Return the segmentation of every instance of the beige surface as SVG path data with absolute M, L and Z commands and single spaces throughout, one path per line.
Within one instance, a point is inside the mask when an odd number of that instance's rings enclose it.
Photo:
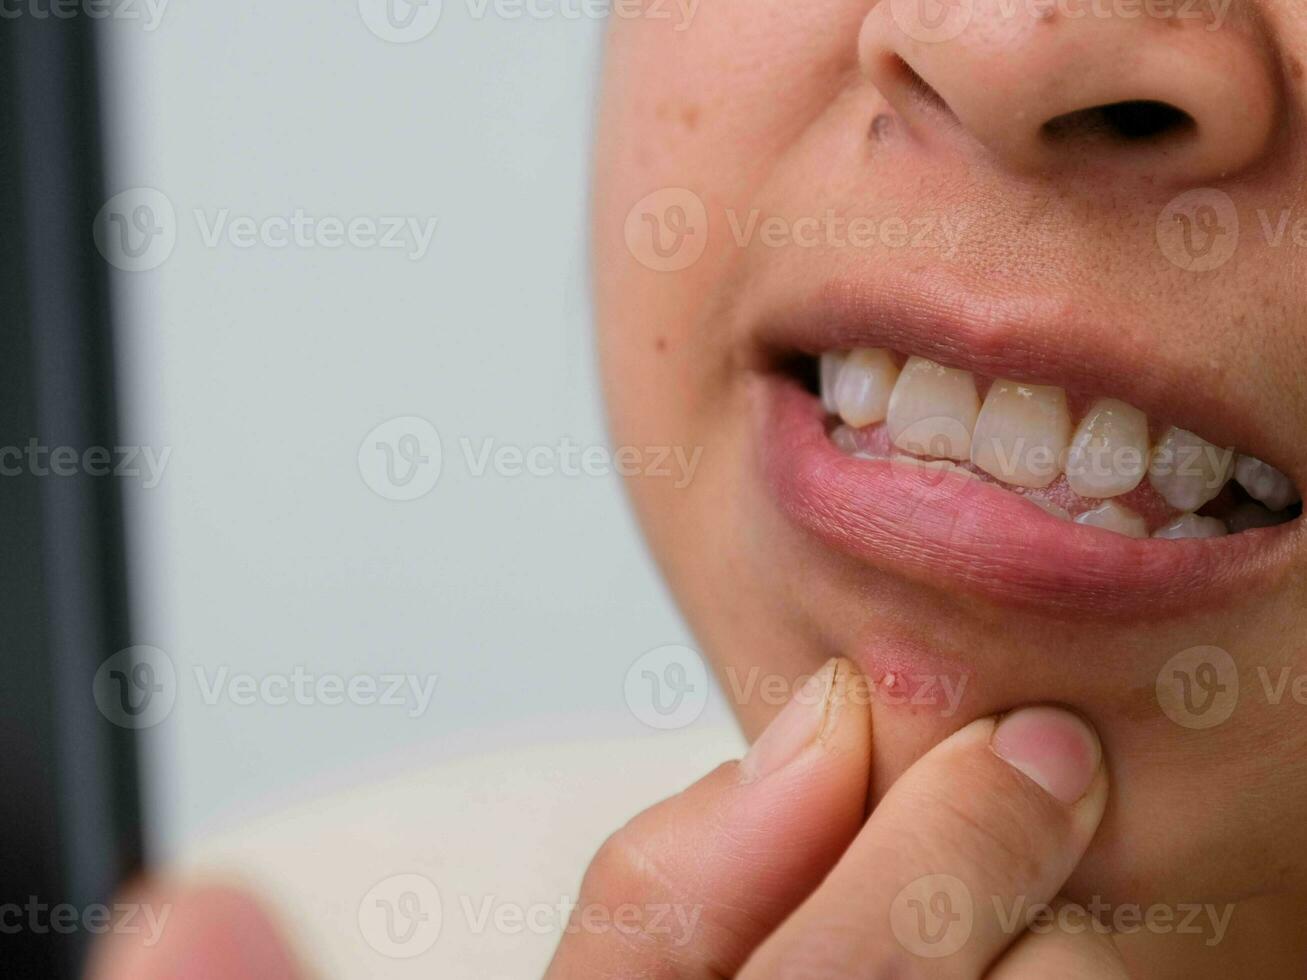
M 184 857 L 182 870 L 239 879 L 274 905 L 303 960 L 322 978 L 473 978 L 489 980 L 540 976 L 566 922 L 559 903 L 574 898 L 581 874 L 598 844 L 636 811 L 680 789 L 744 748 L 734 729 L 693 728 L 684 732 L 651 734 L 640 739 L 532 746 L 458 761 L 313 802 L 205 842 Z

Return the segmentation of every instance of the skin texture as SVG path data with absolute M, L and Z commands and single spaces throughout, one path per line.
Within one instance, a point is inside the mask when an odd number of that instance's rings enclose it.
M 1307 709 L 1274 686 L 1307 670 L 1307 575 L 1300 521 L 1279 539 L 1289 558 L 1202 608 L 1175 608 L 1156 615 L 1004 604 L 927 573 L 843 555 L 785 519 L 762 476 L 758 449 L 759 379 L 769 366 L 757 343 L 759 311 L 817 296 L 824 282 L 892 271 L 912 283 L 954 283 L 977 295 L 1036 294 L 1052 298 L 1064 315 L 1041 327 L 1040 342 L 1106 352 L 1098 395 L 1140 391 L 1173 422 L 1273 462 L 1300 486 L 1307 485 L 1307 414 L 1304 249 L 1264 234 L 1285 213 L 1306 217 L 1303 65 L 1307 12 L 1290 3 L 1233 2 L 1220 23 L 1151 18 L 1034 17 L 976 0 L 971 27 L 947 44 L 908 39 L 885 2 L 722 0 L 701 6 L 687 30 L 654 18 L 615 20 L 610 31 L 596 161 L 593 227 L 599 341 L 615 445 L 703 447 L 702 463 L 688 488 L 654 477 L 632 478 L 629 489 L 653 550 L 751 738 L 780 710 L 775 700 L 740 693 L 748 676 L 799 678 L 832 656 L 968 680 L 958 706 L 874 703 L 873 804 L 924 753 L 968 721 L 1031 702 L 1065 703 L 1094 724 L 1114 785 L 1102 827 L 1064 892 L 1083 902 L 1236 905 L 1225 937 L 1139 931 L 1117 942 L 1143 976 L 1297 975 L 1307 953 L 1295 922 L 1307 882 Z M 910 247 L 741 243 L 733 232 L 755 209 L 765 216 L 949 217 L 967 226 L 955 250 Z M 1181 726 L 1158 707 L 1157 676 L 1170 656 L 1200 644 L 1228 650 L 1242 685 L 1237 711 L 1212 729 Z M 1235 201 L 1243 228 L 1233 258 L 1206 272 L 1178 267 L 1159 246 L 1158 218 L 1179 193 L 1214 188 Z M 1067 112 L 1125 99 L 1162 99 L 1197 120 L 1197 130 L 1157 150 L 1088 137 L 1044 141 L 1040 125 Z M 632 240 L 627 215 L 663 188 L 687 188 L 704 204 L 706 248 L 688 267 L 661 272 Z M 894 57 L 911 64 L 924 86 L 895 69 Z M 1209 84 L 1212 64 L 1223 66 L 1223 85 Z M 1132 363 L 1129 385 L 1116 370 Z
M 977 332 L 1000 375 L 1005 356 L 1030 346 L 1068 349 L 1091 383 L 1079 394 L 1128 396 L 1159 417 L 1265 459 L 1307 486 L 1303 247 L 1265 231 L 1307 215 L 1304 67 L 1307 8 L 1264 0 L 1198 7 L 1218 20 L 1138 15 L 1129 3 L 1084 17 L 1085 5 L 959 0 L 970 22 L 950 40 L 922 40 L 911 2 L 714 0 L 684 17 L 615 17 L 610 31 L 595 166 L 593 226 L 598 334 L 615 445 L 703 451 L 689 485 L 651 474 L 630 479 L 630 493 L 656 556 L 755 748 L 617 830 L 586 873 L 581 904 L 680 903 L 702 909 L 702 924 L 689 947 L 580 932 L 562 942 L 550 977 L 988 976 L 993 977 L 1301 977 L 1307 947 L 1300 921 L 1307 881 L 1307 709 L 1291 693 L 1306 668 L 1307 564 L 1300 521 L 1275 538 L 1276 557 L 1193 607 L 1062 606 L 1034 595 L 1009 603 L 926 564 L 847 555 L 790 520 L 769 491 L 760 453 L 773 354 L 758 339 L 764 311 L 803 306 L 833 280 L 856 283 L 888 271 L 940 307 L 955 288 L 982 297 L 1037 296 L 1057 314 L 1006 332 Z M 94 976 L 293 976 L 293 966 L 255 904 L 222 890 L 180 897 L 182 923 L 162 952 L 107 946 Z M 903 884 L 936 872 L 962 877 L 979 897 L 974 935 L 953 958 L 922 960 L 891 926 Z M 1159 220 L 1176 196 L 1196 189 L 1228 195 L 1242 220 L 1235 253 L 1211 269 L 1186 268 L 1167 255 Z M 1241 687 L 1236 711 L 1210 728 L 1178 724 L 1159 684 L 1173 655 L 1200 645 L 1226 650 Z M 882 239 L 860 248 L 822 236 L 772 242 L 737 235 L 753 213 L 760 218 L 950 220 L 961 236 L 916 248 Z M 984 896 L 1071 907 L 1162 911 L 1170 928 L 996 932 Z M 1193 123 L 1166 140 L 1122 145 L 1068 114 L 1126 100 L 1165 101 Z M 693 255 L 683 264 L 649 250 L 644 219 L 688 203 Z M 824 693 L 817 714 L 796 725 L 784 696 L 815 674 Z M 1222 931 L 1175 926 L 1197 906 L 1229 917 Z M 1064 715 L 1012 711 L 1036 703 L 1067 705 L 1098 734 Z M 235 929 L 256 936 L 238 955 L 218 939 Z M 850 692 L 890 673 L 898 680 L 866 699 Z

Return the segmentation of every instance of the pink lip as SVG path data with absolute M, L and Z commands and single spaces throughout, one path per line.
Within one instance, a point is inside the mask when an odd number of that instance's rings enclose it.
M 942 588 L 962 590 L 998 603 L 1034 607 L 1055 615 L 1152 617 L 1219 606 L 1241 598 L 1287 571 L 1298 522 L 1210 540 L 1176 541 L 1137 540 L 1059 520 L 994 486 L 970 479 L 845 456 L 828 440 L 821 403 L 792 380 L 777 374 L 760 374 L 755 393 L 761 460 L 766 480 L 779 507 L 792 522 L 828 546 L 878 568 Z

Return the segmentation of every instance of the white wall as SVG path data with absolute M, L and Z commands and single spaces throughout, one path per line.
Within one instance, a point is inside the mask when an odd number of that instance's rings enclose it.
M 593 20 L 476 17 L 470 0 L 447 0 L 435 31 L 416 43 L 386 44 L 367 28 L 358 0 L 189 0 L 167 4 L 156 29 L 122 17 L 105 22 L 110 191 L 156 188 L 175 209 L 176 245 L 156 269 L 117 274 L 125 442 L 173 451 L 157 488 L 128 484 L 138 642 L 165 650 L 178 675 L 175 708 L 144 734 L 155 851 L 166 855 L 206 832 L 324 788 L 482 746 L 569 732 L 646 730 L 623 696 L 627 668 L 647 649 L 689 640 L 639 543 L 615 477 L 475 477 L 468 470 L 459 439 L 525 446 L 605 442 L 589 335 L 585 248 L 587 151 L 602 24 Z M 235 218 L 399 216 L 439 222 L 428 253 L 417 260 L 391 249 L 209 245 L 204 231 L 226 209 Z M 417 718 L 412 697 L 404 706 L 206 702 L 202 678 L 290 675 L 298 665 L 315 675 L 438 674 L 432 705 Z M 372 428 L 396 416 L 420 416 L 435 425 L 444 449 L 440 482 L 422 499 L 399 503 L 372 492 L 359 470 L 358 449 Z

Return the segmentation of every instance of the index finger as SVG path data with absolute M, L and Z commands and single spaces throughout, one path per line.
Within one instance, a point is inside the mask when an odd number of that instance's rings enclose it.
M 763 944 L 746 966 L 741 978 L 786 975 L 979 977 L 1024 930 L 1027 916 L 1055 898 L 1082 857 L 1103 815 L 1108 787 L 1098 739 L 1090 727 L 1071 713 L 1050 707 L 1036 707 L 973 722 L 925 754 L 892 787 L 824 884 Z

